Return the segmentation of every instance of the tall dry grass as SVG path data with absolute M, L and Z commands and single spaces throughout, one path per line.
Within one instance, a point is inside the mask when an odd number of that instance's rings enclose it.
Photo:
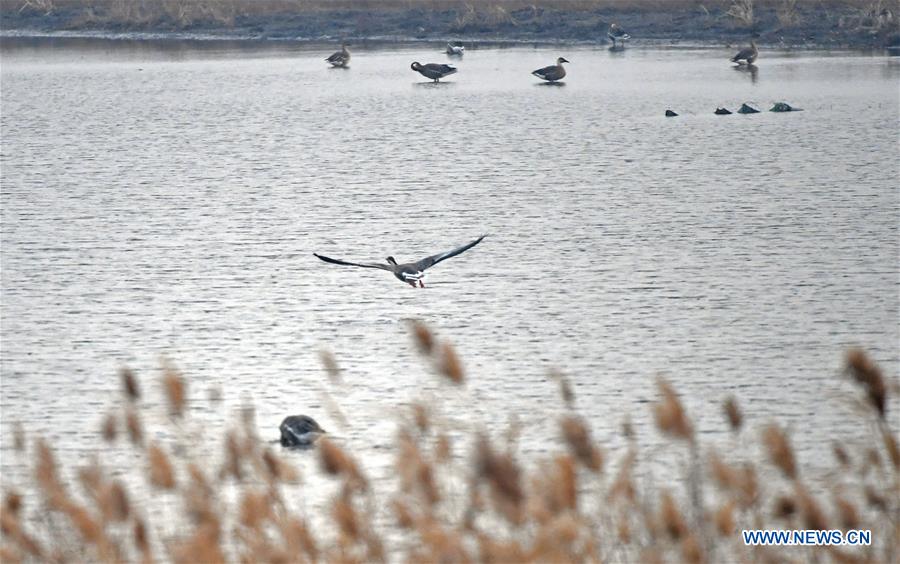
M 61 462 L 51 446 L 39 438 L 29 441 L 17 434 L 15 445 L 33 457 L 32 484 L 4 485 L 0 522 L 2 562 L 320 562 L 377 562 L 400 560 L 416 562 L 782 562 L 789 561 L 890 563 L 900 558 L 900 462 L 891 399 L 897 390 L 863 351 L 848 352 L 844 374 L 859 390 L 860 417 L 873 429 L 867 442 L 851 445 L 835 444 L 833 470 L 821 476 L 801 468 L 788 430 L 770 421 L 759 432 L 750 428 L 735 397 L 724 400 L 721 424 L 734 434 L 728 445 L 704 444 L 681 397 L 670 383 L 659 380 L 659 397 L 651 408 L 658 431 L 691 460 L 685 467 L 671 466 L 664 477 L 652 480 L 641 464 L 650 457 L 641 447 L 629 421 L 623 427 L 627 445 L 617 450 L 599 444 L 586 420 L 574 410 L 576 396 L 564 376 L 558 375 L 562 403 L 557 421 L 558 447 L 535 459 L 524 459 L 516 447 L 519 424 L 512 425 L 505 441 L 475 428 L 464 453 L 438 403 L 418 402 L 400 412 L 394 451 L 397 469 L 387 493 L 374 488 L 362 458 L 337 439 L 323 439 L 309 455 L 318 459 L 318 472 L 334 483 L 332 499 L 313 516 L 296 499 L 304 487 L 299 472 L 279 448 L 260 438 L 251 409 L 244 410 L 239 422 L 224 434 L 222 459 L 199 459 L 182 439 L 191 417 L 188 380 L 172 366 L 165 366 L 160 384 L 166 398 L 165 434 L 144 432 L 151 418 L 141 406 L 143 385 L 132 371 L 122 371 L 122 408 L 102 418 L 101 437 L 109 442 L 129 440 L 142 463 L 117 474 L 97 462 Z M 746 547 L 740 540 L 741 529 L 871 529 L 874 543 L 868 547 Z M 413 324 L 413 340 L 434 373 L 445 381 L 444 394 L 463 394 L 468 376 L 455 348 L 422 323 Z M 320 356 L 333 386 L 343 386 L 337 361 L 332 354 Z M 325 529 L 312 526 L 316 519 L 328 523 Z M 131 492 L 127 484 L 144 484 Z

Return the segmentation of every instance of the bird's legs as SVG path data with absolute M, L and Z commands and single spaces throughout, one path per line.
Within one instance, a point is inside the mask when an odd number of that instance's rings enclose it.
M 420 278 L 419 280 L 419 287 L 421 288 L 425 288 L 423 281 Z

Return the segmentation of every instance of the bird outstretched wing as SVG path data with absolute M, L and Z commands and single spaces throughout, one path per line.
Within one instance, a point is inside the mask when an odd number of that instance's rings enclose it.
M 374 268 L 391 271 L 392 269 L 389 265 L 374 263 L 356 263 L 339 260 L 313 253 L 316 257 L 325 262 L 340 265 L 361 267 L 370 268 Z
M 482 235 L 477 239 L 467 244 L 447 252 L 441 253 L 424 258 L 415 263 L 416 268 L 420 270 L 424 270 L 442 261 L 460 254 L 480 243 L 487 235 Z

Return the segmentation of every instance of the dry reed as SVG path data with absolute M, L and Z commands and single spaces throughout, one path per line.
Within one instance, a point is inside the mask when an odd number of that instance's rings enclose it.
M 71 494 L 65 478 L 68 473 L 45 440 L 33 442 L 35 488 L 45 503 L 30 507 L 20 491 L 6 487 L 0 512 L 0 557 L 4 561 L 193 562 L 381 562 L 389 560 L 467 562 L 564 562 L 609 561 L 645 562 L 792 561 L 803 557 L 791 547 L 771 547 L 752 551 L 738 542 L 737 531 L 748 528 L 871 529 L 875 545 L 863 553 L 833 548 L 815 553 L 837 561 L 895 562 L 900 533 L 893 518 L 900 509 L 897 471 L 891 472 L 897 446 L 885 415 L 888 392 L 879 368 L 861 352 L 848 356 L 848 371 L 864 391 L 879 433 L 867 445 L 834 444 L 835 465 L 850 482 L 837 486 L 831 477 L 802 472 L 786 433 L 774 422 L 764 427 L 760 441 L 769 459 L 788 480 L 770 480 L 774 470 L 759 470 L 742 448 L 726 456 L 701 443 L 676 391 L 668 382 L 659 381 L 659 400 L 651 407 L 658 428 L 677 442 L 688 445 L 692 462 L 684 473 L 675 468 L 664 481 L 650 482 L 641 467 L 642 453 L 632 430 L 625 452 L 611 458 L 611 472 L 603 473 L 605 456 L 569 400 L 557 419 L 563 448 L 538 459 L 520 459 L 514 438 L 499 446 L 484 432 L 471 436 L 471 460 L 454 453 L 447 423 L 432 402 L 416 401 L 401 419 L 396 442 L 396 473 L 389 494 L 369 482 L 364 466 L 345 443 L 333 438 L 320 439 L 315 453 L 321 473 L 334 479 L 334 496 L 312 516 L 329 526 L 317 535 L 303 510 L 292 503 L 303 489 L 297 468 L 258 437 L 252 410 L 245 410 L 241 424 L 225 433 L 221 463 L 191 457 L 192 448 L 181 444 L 192 417 L 182 375 L 166 368 L 164 382 L 169 411 L 178 418 L 155 418 L 180 431 L 165 441 L 155 432 L 145 449 L 136 375 L 124 378 L 125 426 L 136 449 L 121 444 L 145 461 L 150 496 L 130 495 L 127 476 L 113 475 L 96 460 L 76 471 L 83 495 Z M 429 361 L 440 364 L 448 346 L 423 325 L 413 325 L 414 338 Z M 733 397 L 724 402 L 727 426 L 736 431 L 746 425 Z M 121 420 L 113 413 L 104 417 L 100 436 L 114 440 Z M 455 370 L 437 367 L 439 376 L 456 383 Z M 52 517 L 34 519 L 34 512 L 48 512 Z M 466 390 L 447 386 L 448 393 L 464 394 Z M 856 460 L 860 473 L 850 477 Z M 329 358 L 321 358 L 329 372 Z
M 880 417 L 885 417 L 887 401 L 887 386 L 879 368 L 873 363 L 863 351 L 856 349 L 847 353 L 846 370 L 852 377 L 866 392 L 867 398 Z
M 796 479 L 797 475 L 797 468 L 794 456 L 793 450 L 784 431 L 774 424 L 770 424 L 763 430 L 763 441 L 767 449 L 771 462 L 777 466 L 786 476 L 792 479 Z
M 657 383 L 662 396 L 662 400 L 654 405 L 654 411 L 657 427 L 662 431 L 676 438 L 693 441 L 693 427 L 684 409 L 678 396 L 670 384 L 661 378 Z
M 736 432 L 741 429 L 743 422 L 743 416 L 735 398 L 733 396 L 727 398 L 724 404 L 724 411 L 727 419 L 732 430 Z

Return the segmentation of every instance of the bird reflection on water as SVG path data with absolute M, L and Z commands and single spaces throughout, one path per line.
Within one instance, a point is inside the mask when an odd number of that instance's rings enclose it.
M 758 79 L 759 68 L 753 64 L 735 66 L 731 67 L 736 71 L 746 74 L 750 77 L 752 83 L 755 84 L 757 83 Z

